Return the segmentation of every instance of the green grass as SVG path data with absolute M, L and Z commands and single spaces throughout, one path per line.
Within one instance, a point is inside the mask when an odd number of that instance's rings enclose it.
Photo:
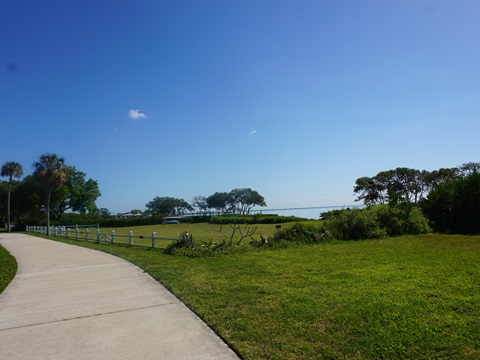
M 133 231 L 134 238 L 134 244 L 140 245 L 151 246 L 151 240 L 152 232 L 156 232 L 158 238 L 178 238 L 182 233 L 187 232 L 193 235 L 194 239 L 202 241 L 211 241 L 220 242 L 224 237 L 220 232 L 215 230 L 211 224 L 205 223 L 182 223 L 180 224 L 164 224 L 119 228 L 100 228 L 101 233 L 110 235 L 113 229 L 115 230 L 117 243 L 121 243 L 128 244 L 128 237 L 129 231 Z M 290 223 L 276 224 L 264 224 L 248 225 L 250 229 L 256 227 L 257 229 L 253 237 L 257 239 L 261 236 L 271 236 L 276 230 L 277 225 L 284 227 L 291 227 L 295 222 Z M 157 246 L 164 249 L 171 241 L 165 241 L 158 239 Z M 96 237 L 96 227 L 89 230 L 89 239 L 94 240 Z M 226 224 L 223 227 L 223 231 L 229 235 L 232 231 L 230 225 Z M 85 239 L 85 229 L 81 229 L 80 239 Z M 316 221 L 311 221 L 305 222 L 311 225 L 319 224 L 320 220 Z M 71 237 L 74 237 L 74 231 L 71 231 Z M 138 236 L 144 237 L 139 240 Z M 242 229 L 246 225 L 241 225 Z M 217 228 L 221 227 L 217 224 Z M 248 239 L 243 240 L 248 242 Z
M 0 292 L 1 294 L 13 279 L 17 271 L 17 263 L 15 258 L 4 248 L 0 244 Z
M 213 328 L 245 359 L 399 359 L 480 359 L 480 236 L 425 235 L 353 242 L 336 242 L 283 249 L 248 252 L 234 255 L 202 258 L 192 258 L 165 255 L 162 250 L 123 247 L 106 244 L 80 243 L 85 246 L 108 252 L 126 259 L 138 265 L 160 281 L 206 321 Z
M 135 235 L 151 236 L 152 232 L 156 232 L 158 237 L 177 237 L 184 232 L 189 232 L 196 238 L 203 241 L 207 241 L 211 239 L 215 241 L 222 240 L 222 235 L 214 229 L 212 225 L 208 223 L 181 223 L 179 224 L 149 225 L 127 228 L 102 228 L 100 231 L 110 233 L 112 229 L 118 234 L 122 234 L 127 235 L 131 229 Z M 256 227 L 257 229 L 255 236 L 257 237 L 261 234 L 267 236 L 273 234 L 276 230 L 277 224 L 258 224 L 254 225 L 249 225 L 250 228 Z M 227 233 L 231 230 L 230 225 L 226 224 L 222 227 Z M 288 227 L 293 226 L 294 222 L 289 223 L 279 224 L 283 227 Z M 321 221 L 309 221 L 305 223 L 315 225 Z M 219 224 L 215 226 L 219 228 Z

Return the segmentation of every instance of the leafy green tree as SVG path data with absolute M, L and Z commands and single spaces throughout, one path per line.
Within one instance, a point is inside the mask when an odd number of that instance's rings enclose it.
M 11 218 L 10 214 L 11 204 L 11 193 L 12 181 L 13 177 L 19 178 L 23 176 L 23 169 L 21 165 L 17 162 L 6 162 L 1 169 L 1 176 L 8 177 L 9 181 L 8 189 L 7 212 L 7 216 L 8 232 L 12 231 L 11 230 L 11 222 L 10 224 Z
M 386 198 L 384 192 L 387 188 L 378 182 L 377 179 L 370 177 L 361 177 L 356 180 L 354 190 L 354 194 L 358 194 L 358 198 L 354 201 L 362 201 L 367 206 L 375 204 L 385 204 Z
M 97 214 L 100 216 L 106 217 L 110 217 L 111 216 L 111 212 L 106 208 L 100 208 L 99 210 L 98 208 Z
M 187 202 L 183 199 L 181 199 L 170 197 L 159 197 L 157 196 L 151 201 L 145 204 L 146 207 L 152 215 L 181 215 L 188 211 L 193 211 L 193 207 Z
M 480 172 L 473 168 L 464 172 L 460 169 L 457 176 L 441 183 L 433 188 L 426 199 L 422 203 L 422 207 L 425 213 L 433 223 L 434 228 L 438 231 L 460 233 L 480 233 Z
M 206 203 L 207 201 L 208 208 L 217 210 L 218 213 L 222 214 L 226 214 L 230 199 L 229 193 L 225 192 L 217 192 L 213 194 L 206 198 Z
M 47 236 L 50 236 L 50 211 L 51 195 L 63 185 L 68 180 L 67 167 L 65 163 L 65 159 L 55 154 L 44 154 L 40 156 L 39 161 L 34 162 L 34 176 L 40 187 L 45 194 L 46 198 L 45 202 L 46 206 Z
M 45 197 L 33 175 L 28 175 L 22 181 L 17 183 L 13 190 L 13 196 L 16 200 L 12 205 L 14 209 L 13 212 L 16 216 L 16 221 L 19 221 L 23 223 L 37 224 L 41 222 L 44 218 L 43 214 L 45 213 Z
M 65 183 L 59 187 L 57 191 L 52 195 L 50 212 L 54 220 L 59 220 L 65 212 L 69 210 L 83 214 L 88 213 L 92 214 L 97 212 L 96 200 L 101 194 L 98 186 L 98 182 L 92 179 L 85 180 L 86 174 L 83 172 L 79 171 L 73 166 L 66 166 L 65 172 L 67 177 Z
M 243 188 L 241 189 L 234 189 L 229 193 L 228 202 L 231 206 L 232 209 L 237 210 L 242 214 L 249 214 L 251 210 L 254 206 L 260 206 L 265 207 L 266 205 L 265 199 L 256 191 L 249 188 Z
M 407 168 L 399 168 L 392 170 L 383 171 L 372 177 L 362 177 L 357 179 L 354 188 L 354 194 L 358 195 L 357 201 L 363 201 L 365 205 L 383 204 L 388 203 L 392 205 L 403 203 L 409 203 L 418 204 L 421 199 L 425 197 L 428 192 L 431 188 L 435 177 L 430 172 Z
M 192 206 L 197 209 L 200 214 L 201 215 L 205 215 L 207 212 L 209 208 L 207 201 L 207 200 L 208 199 L 203 196 L 195 196 L 192 201 Z

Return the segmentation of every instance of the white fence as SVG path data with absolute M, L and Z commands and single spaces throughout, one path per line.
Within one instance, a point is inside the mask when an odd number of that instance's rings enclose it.
M 52 235 L 65 237 L 69 239 L 83 241 L 94 241 L 98 243 L 124 244 L 124 245 L 148 247 L 157 248 L 157 241 L 171 241 L 178 240 L 178 238 L 166 238 L 164 237 L 158 238 L 156 232 L 152 232 L 151 236 L 134 236 L 133 230 L 127 235 L 116 234 L 115 230 L 112 230 L 111 233 L 103 233 L 98 229 L 91 231 L 87 228 L 83 229 L 78 227 L 74 228 L 70 228 L 63 226 L 50 226 L 50 234 Z M 45 234 L 47 234 L 47 226 L 27 226 L 27 232 L 35 232 Z

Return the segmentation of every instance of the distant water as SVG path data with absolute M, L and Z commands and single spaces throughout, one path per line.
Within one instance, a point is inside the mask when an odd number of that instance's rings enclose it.
M 259 209 L 252 213 L 276 214 L 283 216 L 294 216 L 302 218 L 313 219 L 319 219 L 321 213 L 337 209 L 351 208 L 364 207 L 361 205 L 352 205 L 350 206 L 335 206 L 329 207 L 307 208 L 301 208 L 295 209 L 291 208 L 287 209 L 275 209 L 271 211 L 267 210 L 267 211 Z

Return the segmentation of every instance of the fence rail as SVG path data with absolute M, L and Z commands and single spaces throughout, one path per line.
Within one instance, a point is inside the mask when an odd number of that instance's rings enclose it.
M 157 237 L 156 232 L 152 232 L 151 236 L 146 236 L 140 235 L 134 236 L 133 231 L 129 231 L 129 235 L 116 234 L 114 229 L 109 233 L 103 233 L 98 229 L 91 231 L 87 228 L 83 229 L 79 228 L 70 228 L 63 226 L 50 226 L 50 235 L 60 236 L 75 240 L 84 241 L 93 241 L 99 243 L 124 244 L 124 245 L 145 247 L 158 248 L 157 241 L 171 241 L 178 240 L 178 238 Z M 35 232 L 45 234 L 47 234 L 47 226 L 27 226 L 26 230 L 29 232 Z M 187 233 L 182 236 L 189 236 Z

